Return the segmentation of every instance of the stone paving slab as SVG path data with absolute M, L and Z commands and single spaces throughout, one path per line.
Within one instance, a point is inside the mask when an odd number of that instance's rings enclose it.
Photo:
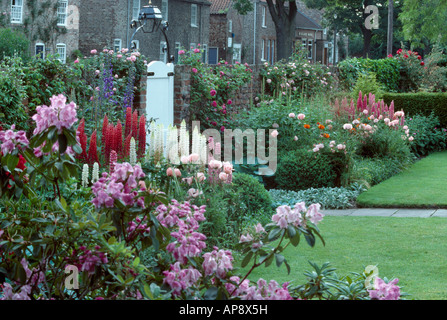
M 440 209 L 436 210 L 433 214 L 432 217 L 447 217 L 447 210 L 445 209 Z
M 378 208 L 362 208 L 360 209 L 356 209 L 352 214 L 352 216 L 376 216 L 389 217 L 393 215 L 398 209 Z
M 325 209 L 327 210 L 322 210 L 322 212 L 324 215 L 333 216 L 348 216 L 352 214 L 356 209 Z
M 427 218 L 433 215 L 436 211 L 436 209 L 400 209 L 392 216 L 395 217 L 416 217 Z

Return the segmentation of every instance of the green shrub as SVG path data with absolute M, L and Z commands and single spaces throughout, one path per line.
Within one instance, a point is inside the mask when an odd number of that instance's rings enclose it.
M 383 92 L 381 84 L 377 82 L 376 73 L 370 72 L 366 74 L 360 74 L 356 82 L 352 92 L 352 98 L 356 100 L 359 96 L 359 92 L 362 92 L 364 94 L 373 93 L 378 100 L 382 98 Z
M 410 130 L 411 133 L 414 138 L 414 141 L 411 145 L 411 151 L 417 156 L 425 156 L 432 152 L 439 151 L 446 149 L 447 143 L 447 129 L 440 127 L 440 123 L 438 118 L 432 113 L 428 116 L 416 115 L 406 121 L 406 124 Z
M 352 169 L 350 173 L 350 180 L 358 183 L 363 184 L 369 187 L 377 184 L 397 174 L 409 166 L 409 165 L 414 162 L 410 159 L 408 159 L 404 162 L 394 158 L 383 157 L 385 158 L 357 158 L 353 160 L 353 164 Z
M 28 117 L 24 108 L 22 104 L 22 101 L 25 97 L 24 93 L 21 89 L 20 81 L 11 77 L 10 75 L 4 72 L 0 72 L 0 122 L 4 123 L 8 125 L 16 124 L 16 128 L 19 129 L 26 130 L 28 127 L 27 123 Z
M 24 34 L 18 31 L 12 30 L 8 28 L 0 28 L 0 60 L 6 57 L 10 57 L 17 56 L 24 58 L 29 58 L 29 41 Z
M 386 125 L 381 123 L 376 131 L 360 140 L 356 149 L 356 154 L 365 158 L 390 158 L 397 159 L 400 161 L 404 161 L 411 158 L 410 146 L 407 139 L 402 139 L 403 131 L 398 129 L 394 130 L 387 130 Z
M 299 150 L 289 152 L 280 157 L 276 171 L 275 180 L 279 189 L 292 190 L 299 190 L 308 189 L 312 187 L 316 188 L 323 187 L 335 187 L 339 176 L 336 169 L 333 165 L 330 156 L 324 153 L 319 152 L 315 153 L 306 149 L 297 149 Z
M 249 212 L 270 211 L 272 204 L 272 200 L 269 193 L 259 181 L 256 177 L 243 173 L 235 173 L 233 176 L 233 186 L 234 190 L 238 193 L 242 202 L 246 205 Z
M 377 75 L 377 81 L 384 86 L 386 91 L 394 92 L 398 91 L 400 74 L 399 71 L 399 62 L 394 59 L 379 59 L 377 60 L 361 58 L 352 58 L 341 61 L 338 65 L 339 69 L 339 78 L 342 88 L 348 90 L 352 90 L 357 80 L 361 74 L 366 74 L 371 71 Z
M 395 110 L 403 110 L 406 115 L 406 119 L 419 114 L 420 115 L 429 116 L 433 112 L 435 116 L 439 119 L 441 127 L 447 127 L 447 93 L 434 93 L 420 92 L 418 93 L 384 93 L 383 99 L 388 106 L 393 100 Z

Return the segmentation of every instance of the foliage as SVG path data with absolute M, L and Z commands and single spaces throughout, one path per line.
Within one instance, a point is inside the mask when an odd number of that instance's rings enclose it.
M 412 92 L 417 91 L 422 81 L 424 71 L 424 67 L 425 63 L 422 59 L 418 52 L 410 51 L 412 50 L 399 49 L 393 59 L 395 59 L 399 62 L 400 66 L 399 92 Z
M 0 28 L 0 55 L 2 59 L 7 56 L 13 57 L 14 56 L 25 58 L 25 59 L 29 57 L 29 42 L 25 35 L 19 31 L 8 28 Z
M 414 142 L 411 146 L 411 150 L 416 156 L 420 157 L 428 155 L 430 153 L 443 150 L 447 148 L 447 129 L 441 128 L 439 119 L 432 112 L 429 116 L 425 116 L 417 114 L 407 120 L 407 124 L 414 137 Z
M 376 76 L 374 73 L 371 72 L 367 74 L 360 74 L 360 75 L 357 80 L 353 89 L 352 94 L 353 98 L 359 97 L 359 93 L 371 93 L 375 95 L 376 97 L 380 99 L 382 97 L 383 93 L 381 86 L 377 81 Z
M 365 186 L 355 183 L 347 187 L 334 187 L 312 188 L 298 191 L 271 189 L 269 192 L 273 200 L 273 205 L 276 207 L 282 205 L 291 205 L 294 203 L 303 201 L 309 203 L 320 203 L 323 209 L 344 209 L 352 207 L 359 194 L 365 191 Z
M 269 193 L 259 181 L 254 177 L 250 175 L 242 173 L 237 173 L 233 175 L 232 184 L 235 192 L 239 194 L 241 202 L 247 207 L 247 213 L 255 213 L 264 211 L 270 212 L 272 205 L 272 200 Z
M 283 96 L 287 96 L 291 99 L 295 99 L 301 95 L 306 95 L 307 97 L 333 89 L 335 86 L 335 79 L 328 67 L 319 63 L 309 63 L 308 58 L 308 51 L 299 46 L 295 50 L 288 61 L 279 61 L 272 65 L 265 63 L 265 67 L 261 70 L 260 74 L 263 80 L 267 93 L 273 97 Z
M 361 74 L 367 74 L 371 72 L 375 73 L 377 77 L 377 81 L 384 86 L 385 91 L 390 92 L 394 92 L 398 90 L 400 73 L 399 72 L 399 62 L 393 59 L 377 59 L 377 60 L 365 58 L 351 58 L 338 62 L 340 82 L 341 86 L 346 90 L 352 90 L 357 80 Z M 361 92 L 368 93 L 366 90 Z
M 18 129 L 27 129 L 27 123 L 28 117 L 22 103 L 26 96 L 21 85 L 21 79 L 14 77 L 15 73 L 14 70 L 4 69 L 4 71 L 0 71 L 0 121 L 4 124 L 10 125 L 16 123 Z
M 208 66 L 202 62 L 202 49 L 197 48 L 187 51 L 179 50 L 180 64 L 191 66 L 190 114 L 191 121 L 200 121 L 201 127 L 205 128 L 214 128 L 223 131 L 227 125 L 231 113 L 233 108 L 232 103 L 232 95 L 241 87 L 252 79 L 252 71 L 247 64 L 243 64 L 237 63 L 233 65 L 225 61 L 221 61 L 215 66 Z
M 418 114 L 428 116 L 432 113 L 440 120 L 440 127 L 447 127 L 447 93 L 435 93 L 419 92 L 417 93 L 385 93 L 383 99 L 388 104 L 393 100 L 396 110 L 403 110 L 406 114 L 408 118 Z
M 337 179 L 339 174 L 333 163 L 330 154 L 315 153 L 307 149 L 297 149 L 299 150 L 289 152 L 281 156 L 278 162 L 278 166 L 275 177 L 275 181 L 277 182 L 278 188 L 297 191 L 298 190 L 308 189 L 312 187 L 318 188 L 323 187 L 335 187 Z

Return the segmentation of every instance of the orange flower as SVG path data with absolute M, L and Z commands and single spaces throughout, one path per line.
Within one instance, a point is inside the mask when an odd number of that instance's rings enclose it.
M 323 136 L 326 138 L 329 138 L 330 136 L 330 135 L 326 133 L 325 132 Z
M 304 127 L 305 129 L 309 129 L 310 127 L 310 125 L 309 124 L 305 124 Z
M 325 129 L 325 126 L 320 124 L 318 127 L 318 128 L 322 130 Z

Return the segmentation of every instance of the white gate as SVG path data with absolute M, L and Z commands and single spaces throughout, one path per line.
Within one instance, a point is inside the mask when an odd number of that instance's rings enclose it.
M 164 128 L 168 128 L 169 125 L 173 125 L 174 119 L 174 101 L 173 97 L 174 93 L 174 64 L 170 63 L 166 64 L 160 61 L 153 61 L 148 64 L 148 68 L 146 102 L 146 118 L 148 119 L 153 118 L 157 124 L 163 124 Z

